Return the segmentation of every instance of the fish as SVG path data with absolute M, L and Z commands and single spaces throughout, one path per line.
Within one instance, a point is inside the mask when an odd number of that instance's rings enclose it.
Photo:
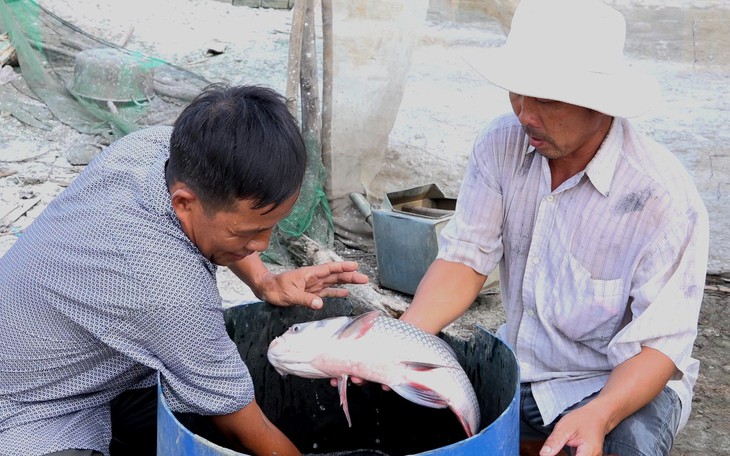
M 480 412 L 479 405 L 473 386 L 451 347 L 442 339 L 401 320 L 375 310 L 355 316 L 340 316 L 294 324 L 285 332 L 271 341 L 267 351 L 268 361 L 281 376 L 292 375 L 305 378 L 335 378 L 342 407 L 349 426 L 353 426 L 347 404 L 347 385 L 349 377 L 356 377 L 360 379 L 385 385 L 407 400 L 431 408 L 450 408 L 458 419 L 468 437 L 475 435 L 479 430 Z

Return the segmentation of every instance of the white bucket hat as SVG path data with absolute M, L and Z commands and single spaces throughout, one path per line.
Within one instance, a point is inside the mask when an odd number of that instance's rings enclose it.
M 622 14 L 598 0 L 522 0 L 514 14 L 510 31 L 505 46 L 483 50 L 476 59 L 471 59 L 470 64 L 493 84 L 517 94 L 560 101 L 592 109 L 612 116 L 631 117 L 641 115 L 661 101 L 661 88 L 656 80 L 629 67 L 623 56 L 626 28 Z

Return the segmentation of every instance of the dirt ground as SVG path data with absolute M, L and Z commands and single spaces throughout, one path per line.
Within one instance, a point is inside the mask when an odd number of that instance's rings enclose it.
M 456 195 L 474 134 L 490 117 L 506 109 L 505 99 L 465 65 L 452 49 L 496 43 L 501 32 L 497 22 L 478 22 L 453 11 L 429 13 L 423 35 L 414 53 L 408 83 L 382 166 L 370 188 L 375 201 L 389 191 L 435 182 L 450 196 Z M 47 0 L 39 2 L 91 33 L 113 41 L 135 26 L 128 47 L 159 57 L 217 81 L 237 83 L 263 83 L 283 91 L 285 85 L 290 12 L 237 7 L 215 0 L 174 0 L 114 2 L 110 0 L 71 2 Z M 0 112 L 0 256 L 6 251 L 50 201 L 65 188 L 84 167 L 70 164 L 68 157 L 81 144 L 93 144 L 95 140 L 55 120 L 49 120 L 50 130 L 37 129 L 21 122 L 6 112 Z M 679 434 L 672 455 L 730 455 L 730 318 L 730 283 L 721 275 L 710 275 L 707 283 L 694 355 L 702 362 L 689 425 Z M 471 310 L 448 331 L 467 333 L 475 323 L 494 331 L 503 319 L 498 292 L 485 292 Z M 337 251 L 343 258 L 358 260 L 376 287 L 378 278 L 374 252 L 366 244 L 361 251 L 338 244 Z M 219 284 L 225 305 L 253 298 L 249 290 L 222 271 Z M 685 147 L 672 128 L 650 118 L 641 124 L 670 146 Z M 666 75 L 674 71 L 663 63 L 641 61 Z M 727 82 L 727 72 L 713 70 L 713 83 Z M 724 110 L 721 125 L 727 125 L 727 105 L 717 102 Z M 217 56 L 208 52 L 211 46 L 225 51 Z M 27 99 L 28 104 L 44 109 L 37 100 Z M 395 293 L 395 297 L 407 302 L 409 297 Z

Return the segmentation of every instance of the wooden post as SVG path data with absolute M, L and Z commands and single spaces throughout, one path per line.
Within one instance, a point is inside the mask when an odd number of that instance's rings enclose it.
M 304 19 L 304 15 L 305 3 L 309 0 L 298 0 L 294 2 L 290 35 L 288 60 L 286 98 L 287 98 L 287 105 L 292 116 L 298 118 L 298 89 L 300 82 L 300 66 L 302 50 L 302 38 Z
M 300 77 L 301 103 L 302 119 L 301 126 L 305 142 L 311 141 L 316 150 L 321 153 L 321 134 L 322 122 L 320 113 L 318 71 L 314 19 L 314 0 L 306 0 L 304 15 L 304 25 L 302 35 Z
M 323 60 L 322 121 L 322 130 L 321 134 L 322 154 L 322 161 L 327 174 L 325 178 L 324 191 L 328 200 L 331 201 L 332 197 L 332 158 L 331 154 L 332 116 L 333 78 L 333 44 L 332 40 L 333 28 L 332 0 L 321 0 L 323 37 Z

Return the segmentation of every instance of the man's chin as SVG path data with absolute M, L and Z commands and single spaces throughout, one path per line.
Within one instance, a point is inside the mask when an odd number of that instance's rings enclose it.
M 248 255 L 229 254 L 225 254 L 220 256 L 215 256 L 210 259 L 211 262 L 219 266 L 229 267 L 233 265 L 246 258 Z

